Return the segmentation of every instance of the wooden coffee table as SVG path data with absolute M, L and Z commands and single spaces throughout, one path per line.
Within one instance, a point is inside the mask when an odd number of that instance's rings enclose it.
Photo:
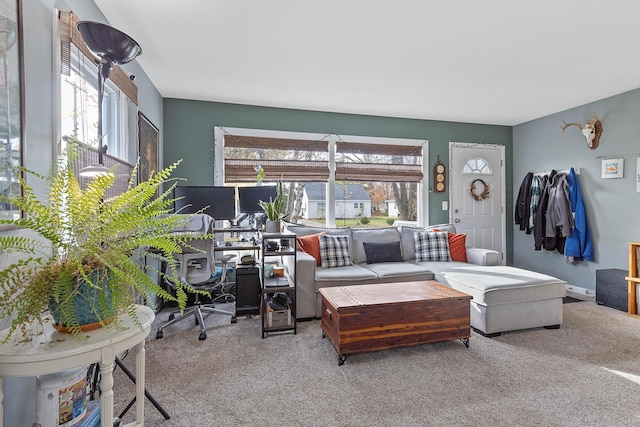
M 470 335 L 470 304 L 471 296 L 453 289 L 434 281 L 411 282 L 342 286 L 319 289 L 322 299 L 322 325 L 323 337 L 328 337 L 338 353 L 338 362 L 341 366 L 349 355 L 365 352 L 450 340 L 460 339 L 468 348 Z

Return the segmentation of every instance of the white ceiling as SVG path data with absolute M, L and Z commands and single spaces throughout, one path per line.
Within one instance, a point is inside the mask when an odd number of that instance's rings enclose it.
M 632 0 L 459 0 L 455 1 L 415 0 L 94 0 L 111 25 L 134 37 L 144 50 L 138 61 L 163 97 L 385 116 L 506 125 L 514 125 L 640 87 L 640 3 Z

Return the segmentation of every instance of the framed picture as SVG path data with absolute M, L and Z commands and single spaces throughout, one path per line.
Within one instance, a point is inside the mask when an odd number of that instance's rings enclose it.
M 0 184 L 0 190 L 4 196 L 20 196 L 22 191 L 20 184 L 17 167 L 23 165 L 23 139 L 24 131 L 21 120 L 24 116 L 24 106 L 22 101 L 24 96 L 23 73 L 22 0 L 2 0 L 0 4 L 0 150 L 0 174 L 3 178 Z M 19 219 L 24 213 L 16 206 L 5 203 L 0 203 L 0 218 L 7 219 Z
M 617 159 L 608 159 L 602 160 L 602 167 L 601 178 L 622 178 L 624 170 L 624 158 L 619 158 Z
M 158 156 L 159 148 L 159 129 L 142 113 L 138 111 L 138 142 L 139 162 L 138 181 L 145 181 L 149 178 L 150 174 L 155 174 L 159 169 L 159 160 Z

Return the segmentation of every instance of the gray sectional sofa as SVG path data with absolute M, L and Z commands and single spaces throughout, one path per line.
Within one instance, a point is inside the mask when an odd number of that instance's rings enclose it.
M 520 269 L 499 265 L 499 254 L 494 250 L 466 247 L 467 263 L 458 261 L 416 261 L 415 250 L 415 232 L 435 229 L 452 233 L 456 232 L 454 224 L 442 224 L 421 228 L 402 226 L 382 228 L 324 228 L 287 224 L 287 229 L 299 237 L 320 233 L 337 236 L 348 236 L 352 264 L 333 268 L 323 268 L 316 265 L 316 259 L 299 249 L 296 257 L 297 295 L 297 319 L 321 318 L 321 299 L 318 293 L 319 288 L 326 287 L 427 280 L 435 280 L 473 296 L 471 311 L 471 324 L 478 332 L 490 336 L 498 335 L 504 331 L 544 326 L 554 328 L 562 324 L 562 298 L 566 292 L 566 283 L 556 278 Z M 401 262 L 377 262 L 367 264 L 367 254 L 364 248 L 364 242 L 399 242 L 402 255 Z M 284 257 L 289 271 L 293 271 L 293 257 Z

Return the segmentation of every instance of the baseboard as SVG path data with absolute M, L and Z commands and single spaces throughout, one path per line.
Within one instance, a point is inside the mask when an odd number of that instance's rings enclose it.
M 572 296 L 579 299 L 590 301 L 595 301 L 595 291 L 590 289 L 575 286 L 571 285 L 566 285 L 567 296 Z

